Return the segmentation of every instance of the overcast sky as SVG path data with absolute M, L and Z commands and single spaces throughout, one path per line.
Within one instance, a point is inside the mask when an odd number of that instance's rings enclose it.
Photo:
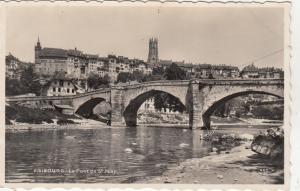
M 96 54 L 103 56 L 112 53 L 133 58 L 147 59 L 148 53 L 148 42 L 150 37 L 158 37 L 159 59 L 171 59 L 177 61 L 185 60 L 185 62 L 234 65 L 242 67 L 256 60 L 255 65 L 262 67 L 268 66 L 283 67 L 283 8 L 219 8 L 197 7 L 191 8 L 159 7 L 46 7 L 11 7 L 7 9 L 6 53 L 11 53 L 22 60 L 34 62 L 34 46 L 39 35 L 42 47 L 50 47 L 70 49 L 77 48 L 85 53 Z

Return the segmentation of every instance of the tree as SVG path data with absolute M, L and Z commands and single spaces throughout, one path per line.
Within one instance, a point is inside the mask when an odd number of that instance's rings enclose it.
M 214 79 L 214 78 L 212 73 L 209 73 L 208 79 Z
M 15 79 L 6 79 L 5 84 L 6 84 L 5 87 L 6 91 L 5 89 L 6 96 L 20 95 L 21 94 L 24 92 L 24 87 L 23 89 L 22 85 L 19 80 Z
M 40 95 L 42 86 L 41 85 L 39 82 L 39 77 L 34 73 L 33 66 L 31 65 L 28 67 L 24 68 L 22 72 L 21 73 L 20 80 L 14 79 L 6 79 L 6 95 L 17 95 L 29 93 L 35 93 L 36 95 Z
M 159 75 L 163 76 L 165 71 L 164 71 L 163 67 L 154 67 L 152 71 L 152 75 Z
M 143 82 L 147 80 L 144 79 L 146 79 L 144 74 L 142 72 L 138 71 L 133 71 L 132 76 L 133 74 L 133 80 L 135 80 L 139 82 Z
M 163 93 L 156 94 L 154 97 L 154 105 L 155 109 L 159 110 L 160 111 L 167 108 L 173 111 L 177 111 L 182 112 L 185 110 L 185 106 L 181 103 L 179 99 L 172 95 L 167 93 L 161 92 Z
M 165 76 L 167 80 L 184 80 L 186 77 L 185 71 L 180 68 L 179 66 L 174 63 L 173 63 L 166 69 L 165 74 Z
M 95 89 L 104 88 L 109 86 L 109 82 L 110 80 L 108 75 L 106 75 L 103 77 L 101 77 L 93 73 L 91 73 L 88 78 L 87 81 L 88 87 Z
M 131 81 L 135 80 L 134 79 L 134 78 L 133 74 L 132 74 L 128 72 L 122 72 L 118 74 L 117 78 L 117 82 L 120 82 L 125 83 Z

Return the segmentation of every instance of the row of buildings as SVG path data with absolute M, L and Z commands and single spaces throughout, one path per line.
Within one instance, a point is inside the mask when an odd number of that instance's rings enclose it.
M 124 72 L 128 72 L 133 73 L 134 71 L 138 71 L 144 74 L 152 74 L 152 68 L 148 66 L 149 65 L 142 60 L 138 59 L 130 59 L 126 57 L 121 56 L 109 55 L 106 57 L 101 57 L 98 55 L 86 54 L 76 48 L 72 50 L 61 49 L 57 48 L 52 48 L 44 47 L 43 49 L 39 40 L 38 41 L 35 47 L 35 67 L 36 73 L 46 76 L 50 76 L 56 73 L 61 73 L 69 78 L 82 79 L 86 79 L 90 74 L 95 74 L 103 78 L 105 75 L 109 75 L 111 81 L 116 81 L 119 73 Z
M 39 38 L 34 48 L 35 58 L 35 63 L 26 63 L 21 61 L 10 53 L 6 58 L 6 77 L 9 79 L 19 79 L 22 70 L 30 65 L 33 65 L 35 72 L 41 76 L 41 79 L 48 79 L 47 81 L 41 83 L 49 89 L 43 94 L 49 96 L 72 95 L 83 91 L 87 91 L 87 78 L 92 74 L 96 75 L 100 77 L 108 76 L 111 82 L 115 82 L 119 73 L 126 72 L 128 73 L 139 72 L 146 75 L 151 75 L 154 68 L 160 68 L 164 70 L 173 63 L 179 66 L 188 76 L 188 78 L 212 78 L 216 79 L 233 78 L 283 78 L 283 72 L 281 69 L 273 68 L 258 68 L 254 66 L 254 64 L 247 66 L 240 71 L 238 67 L 234 66 L 224 65 L 196 64 L 168 60 L 160 60 L 158 56 L 158 40 L 152 37 L 149 41 L 149 50 L 147 62 L 139 59 L 132 59 L 123 56 L 109 55 L 105 57 L 100 57 L 99 55 L 87 54 L 77 49 L 66 49 L 43 47 L 42 46 Z

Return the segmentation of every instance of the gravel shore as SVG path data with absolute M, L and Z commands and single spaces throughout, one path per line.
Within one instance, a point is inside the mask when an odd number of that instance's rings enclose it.
M 281 165 L 270 159 L 261 156 L 248 149 L 247 143 L 234 148 L 230 152 L 218 154 L 212 152 L 210 156 L 199 158 L 195 158 L 184 161 L 177 166 L 172 166 L 160 177 L 151 177 L 140 180 L 136 183 L 150 183 L 157 184 L 161 183 L 184 184 L 256 184 L 283 184 L 283 169 Z

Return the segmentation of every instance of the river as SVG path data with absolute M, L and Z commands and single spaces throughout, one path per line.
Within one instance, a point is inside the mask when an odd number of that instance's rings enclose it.
M 130 183 L 145 177 L 154 177 L 159 176 L 171 165 L 176 165 L 187 159 L 207 156 L 213 147 L 219 147 L 208 141 L 200 140 L 200 135 L 204 132 L 199 130 L 192 131 L 187 129 L 173 128 L 164 128 L 146 127 L 142 126 L 134 128 L 115 127 L 109 128 L 79 129 L 65 129 L 15 132 L 6 132 L 5 171 L 5 179 L 7 183 L 15 182 L 63 183 Z M 241 127 L 239 128 L 228 128 L 234 131 L 243 129 L 248 133 L 249 127 Z M 254 133 L 260 129 L 264 129 L 267 127 L 251 128 Z

